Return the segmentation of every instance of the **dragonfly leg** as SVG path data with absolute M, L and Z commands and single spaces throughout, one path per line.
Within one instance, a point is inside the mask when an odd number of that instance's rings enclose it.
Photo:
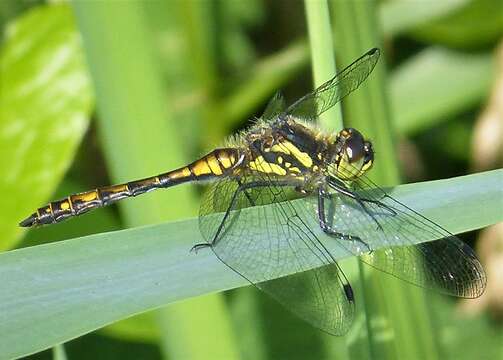
M 359 237 L 354 235 L 346 234 L 336 231 L 330 227 L 328 223 L 326 218 L 324 202 L 326 197 L 326 194 L 323 189 L 320 188 L 318 194 L 318 218 L 319 224 L 323 232 L 331 236 L 347 241 L 355 241 L 362 244 L 366 248 L 369 253 L 373 252 L 369 245 L 365 242 Z
M 356 193 L 350 190 L 342 183 L 338 180 L 332 177 L 328 177 L 328 182 L 333 189 L 343 194 L 352 198 L 357 201 L 364 203 L 370 203 L 375 204 L 380 207 L 386 209 L 393 216 L 397 215 L 397 212 L 390 206 L 378 200 L 365 198 L 360 196 Z M 386 193 L 381 198 L 389 197 Z
M 255 202 L 254 201 L 251 197 L 250 194 L 245 190 L 247 189 L 244 189 L 242 190 L 252 206 L 255 206 Z M 238 189 L 242 187 L 243 185 L 243 184 L 240 179 L 237 179 L 237 184 L 238 182 L 239 187 Z
M 269 186 L 270 184 L 268 183 L 256 181 L 243 184 L 240 179 L 237 179 L 238 187 L 234 193 L 231 199 L 230 203 L 218 228 L 213 239 L 210 243 L 200 243 L 193 246 L 190 251 L 194 251 L 197 253 L 198 250 L 202 248 L 211 247 L 215 245 L 218 239 L 231 212 L 234 207 L 240 193 L 243 192 L 249 201 L 251 206 L 255 206 L 255 203 L 248 192 L 245 190 L 261 187 Z M 273 184 L 281 186 L 291 186 L 291 183 L 278 181 Z
M 350 190 L 336 179 L 330 177 L 328 180 L 329 185 L 335 190 L 340 193 L 351 198 L 357 202 L 362 208 L 368 216 L 372 218 L 372 219 L 376 224 L 378 230 L 383 231 L 382 227 L 375 217 L 368 209 L 365 205 L 365 203 L 371 203 L 375 204 L 381 208 L 385 208 L 386 210 L 390 212 L 391 216 L 397 215 L 396 211 L 389 206 L 379 201 L 360 197 L 358 194 Z

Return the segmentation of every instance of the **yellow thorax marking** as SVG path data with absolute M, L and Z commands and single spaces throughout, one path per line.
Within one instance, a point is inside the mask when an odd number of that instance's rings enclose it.
M 280 166 L 276 164 L 267 162 L 262 156 L 259 156 L 253 161 L 249 163 L 249 165 L 250 169 L 261 172 L 268 173 L 273 173 L 279 175 L 286 175 L 286 170 L 284 169 Z
M 313 163 L 311 158 L 307 153 L 303 152 L 302 152 L 294 145 L 291 142 L 285 141 L 281 143 L 289 152 L 292 155 L 300 162 L 306 167 L 309 168 L 311 167 Z
M 283 148 L 281 144 L 274 144 L 270 149 L 274 152 L 278 152 L 283 153 L 289 155 L 290 153 L 290 151 L 286 148 L 284 146 Z

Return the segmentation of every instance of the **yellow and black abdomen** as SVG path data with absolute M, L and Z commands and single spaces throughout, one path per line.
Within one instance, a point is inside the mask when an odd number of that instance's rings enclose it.
M 82 214 L 96 208 L 105 206 L 125 198 L 137 196 L 150 191 L 161 188 L 167 188 L 182 183 L 193 181 L 208 180 L 213 178 L 231 174 L 242 162 L 244 157 L 240 149 L 230 148 L 217 149 L 188 165 L 166 173 L 151 177 L 122 184 L 104 187 L 81 193 L 71 195 L 63 199 L 51 202 L 40 208 L 34 213 L 20 223 L 21 227 L 29 227 L 39 225 L 50 224 L 62 221 L 68 218 Z

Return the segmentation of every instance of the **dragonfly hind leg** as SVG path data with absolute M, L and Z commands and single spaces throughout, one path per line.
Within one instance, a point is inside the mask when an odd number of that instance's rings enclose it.
M 196 244 L 192 247 L 190 251 L 196 252 L 201 249 L 214 246 L 217 242 L 227 220 L 231 212 L 235 206 L 239 194 L 243 192 L 250 203 L 250 206 L 254 206 L 256 205 L 250 194 L 245 190 L 261 187 L 266 187 L 270 184 L 263 182 L 255 181 L 246 183 L 242 183 L 241 179 L 237 179 L 238 187 L 234 193 L 232 197 L 229 205 L 217 230 L 211 242 L 207 243 L 200 243 Z M 285 181 L 278 181 L 273 184 L 280 186 L 290 186 L 291 184 Z
M 358 236 L 347 234 L 342 233 L 335 230 L 330 227 L 328 223 L 326 218 L 324 202 L 325 198 L 325 193 L 320 187 L 318 195 L 318 220 L 320 227 L 322 231 L 331 236 L 335 237 L 344 241 L 354 241 L 362 245 L 366 248 L 366 252 L 372 253 L 372 250 L 369 245 L 365 242 Z

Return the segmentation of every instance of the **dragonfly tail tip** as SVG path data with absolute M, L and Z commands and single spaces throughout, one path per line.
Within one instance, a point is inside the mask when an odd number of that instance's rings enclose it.
M 35 225 L 36 224 L 36 220 L 37 218 L 36 214 L 33 214 L 31 215 L 19 223 L 19 226 L 22 227 L 30 227 Z

